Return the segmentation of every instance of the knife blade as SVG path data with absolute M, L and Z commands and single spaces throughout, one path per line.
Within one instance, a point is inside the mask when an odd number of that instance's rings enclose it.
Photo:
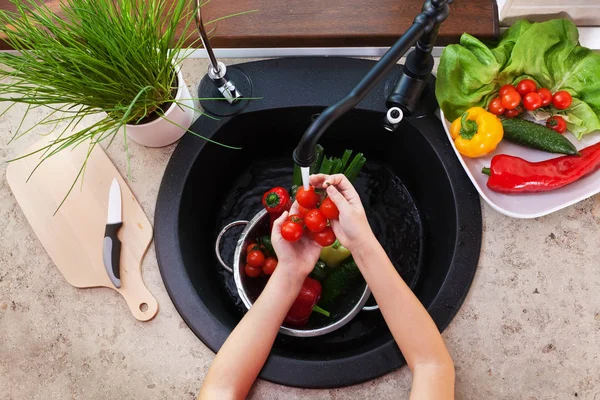
M 105 229 L 105 233 L 103 241 L 103 262 L 108 275 L 111 281 L 117 288 L 121 288 L 120 271 L 120 265 L 121 243 L 117 236 L 117 234 L 122 225 L 121 208 L 121 190 L 119 184 L 115 177 L 112 182 L 109 193 L 107 223 Z

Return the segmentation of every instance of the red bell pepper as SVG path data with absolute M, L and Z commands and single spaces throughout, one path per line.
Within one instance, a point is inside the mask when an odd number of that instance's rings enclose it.
M 269 214 L 274 214 L 279 215 L 288 209 L 291 204 L 290 200 L 290 196 L 288 192 L 285 188 L 281 187 L 275 187 L 265 192 L 262 198 L 262 204 Z
M 330 314 L 316 305 L 321 296 L 322 287 L 320 282 L 307 276 L 298 295 L 285 318 L 284 322 L 290 325 L 301 326 L 306 324 L 312 312 L 315 311 L 320 313 L 329 317 Z
M 573 156 L 569 155 L 539 162 L 529 162 L 521 158 L 502 154 L 493 157 L 490 168 L 484 168 L 482 172 L 490 176 L 486 185 L 493 191 L 510 194 L 519 193 L 549 191 L 570 184 L 600 168 L 600 142 L 587 147 L 580 151 L 581 156 Z

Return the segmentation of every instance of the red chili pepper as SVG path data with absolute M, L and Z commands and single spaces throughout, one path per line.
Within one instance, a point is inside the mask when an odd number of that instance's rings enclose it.
M 267 212 L 271 214 L 280 214 L 288 208 L 291 204 L 290 200 L 290 196 L 288 192 L 285 188 L 281 187 L 275 187 L 264 193 L 262 199 L 262 203 Z
M 564 156 L 540 162 L 529 162 L 521 158 L 503 154 L 494 156 L 492 159 L 490 168 L 484 168 L 482 172 L 490 176 L 486 185 L 493 191 L 504 193 L 519 193 L 547 191 L 559 188 L 574 182 L 584 176 L 596 171 L 600 166 L 600 142 L 580 151 L 581 156 Z
M 302 287 L 296 299 L 287 314 L 284 322 L 290 325 L 301 326 L 306 324 L 313 310 L 323 314 L 329 317 L 329 313 L 316 306 L 321 296 L 322 287 L 319 281 L 311 278 L 307 277 L 303 283 Z

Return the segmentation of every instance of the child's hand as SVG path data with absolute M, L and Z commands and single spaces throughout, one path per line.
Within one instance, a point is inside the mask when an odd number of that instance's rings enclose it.
M 339 220 L 331 220 L 331 226 L 336 236 L 343 245 L 353 252 L 364 243 L 374 237 L 366 216 L 366 214 L 358 194 L 355 189 L 346 177 L 342 174 L 328 175 L 320 174 L 310 176 L 310 183 L 316 188 L 326 188 L 327 194 L 335 204 L 339 210 Z
M 278 259 L 278 265 L 275 271 L 285 271 L 292 280 L 301 284 L 313 269 L 318 260 L 322 247 L 305 235 L 299 240 L 295 242 L 289 242 L 281 236 L 281 227 L 290 214 L 296 214 L 298 209 L 298 205 L 295 201 L 289 212 L 285 212 L 274 222 L 271 235 L 271 241 Z

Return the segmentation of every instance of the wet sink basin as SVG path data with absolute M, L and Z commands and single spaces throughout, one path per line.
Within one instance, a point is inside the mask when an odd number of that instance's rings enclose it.
M 243 315 L 244 307 L 237 295 L 232 276 L 222 269 L 214 254 L 214 242 L 221 228 L 229 222 L 240 219 L 250 220 L 260 209 L 260 195 L 273 185 L 290 186 L 292 171 L 292 151 L 313 117 L 342 96 L 372 67 L 372 61 L 334 58 L 301 58 L 239 64 L 235 67 L 252 80 L 252 96 L 262 98 L 248 102 L 235 116 L 218 119 L 200 118 L 191 128 L 196 133 L 243 149 L 233 150 L 210 144 L 190 134 L 186 135 L 175 150 L 164 175 L 157 202 L 155 220 L 155 238 L 158 261 L 165 285 L 177 309 L 190 328 L 212 350 L 216 352 Z M 391 133 L 382 128 L 385 96 L 399 70 L 395 72 L 356 108 L 334 123 L 320 142 L 328 155 L 339 155 L 347 148 L 363 152 L 368 161 L 356 184 L 374 230 L 398 271 L 428 310 L 441 331 L 449 324 L 465 298 L 475 273 L 481 245 L 481 218 L 479 197 L 454 155 L 438 118 L 430 113 L 403 121 L 398 131 Z M 280 384 L 317 388 L 345 386 L 371 379 L 403 366 L 404 360 L 379 312 L 360 312 L 346 327 L 327 335 L 313 338 L 298 338 L 279 335 L 260 377 Z M 222 250 L 226 259 L 232 260 L 238 232 L 232 231 Z

